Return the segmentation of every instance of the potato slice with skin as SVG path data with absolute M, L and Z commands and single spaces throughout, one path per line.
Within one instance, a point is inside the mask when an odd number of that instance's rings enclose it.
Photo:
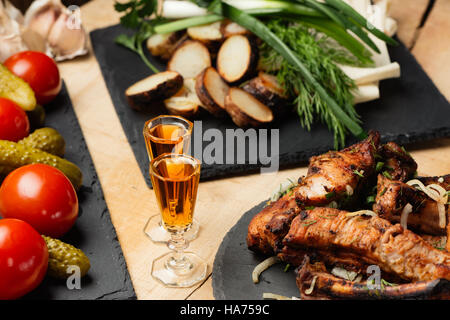
M 260 101 L 271 109 L 277 119 L 278 118 L 286 115 L 288 110 L 289 110 L 286 95 L 285 97 L 284 91 L 279 85 L 275 76 L 261 72 L 260 72 L 258 76 L 252 79 L 245 84 L 242 88 L 243 89 L 251 94 Z
M 199 41 L 187 40 L 176 49 L 172 57 L 168 63 L 168 70 L 176 71 L 184 77 L 182 78 L 194 78 L 203 71 L 207 67 L 211 66 L 211 57 L 209 52 L 207 48 Z
M 235 124 L 240 127 L 257 126 L 271 122 L 274 119 L 272 111 L 265 105 L 258 100 L 249 93 L 239 88 L 234 87 L 230 89 L 225 99 L 225 107 Z
M 165 71 L 150 76 L 137 82 L 128 88 L 125 93 L 131 107 L 137 110 L 144 110 L 150 108 L 154 103 L 163 101 L 163 100 L 176 94 L 183 85 L 183 78 L 179 73 L 172 71 Z
M 258 60 L 258 48 L 249 37 L 241 35 L 235 35 L 228 38 L 222 45 L 218 53 L 217 60 L 217 69 L 222 78 L 226 80 L 229 83 L 234 84 L 244 80 L 253 75 L 256 71 L 256 67 Z
M 170 32 L 172 33 L 160 34 L 155 34 L 148 38 L 146 44 L 147 48 L 153 56 L 157 56 L 165 60 L 169 60 L 173 53 L 176 48 L 185 38 L 183 38 L 184 32 Z
M 221 117 L 226 114 L 225 109 L 225 98 L 229 90 L 229 87 L 226 82 L 222 79 L 218 73 L 213 67 L 209 67 L 197 76 L 196 83 L 196 91 L 197 95 L 205 109 L 213 115 L 217 117 Z
M 184 79 L 184 85 L 175 95 L 164 101 L 165 106 L 170 114 L 182 116 L 188 118 L 195 116 L 198 112 L 201 105 L 201 103 L 196 93 L 195 86 L 196 81 L 194 78 Z
M 188 36 L 193 39 L 201 42 L 211 50 L 217 52 L 218 47 L 223 40 L 223 36 L 221 32 L 221 22 L 215 22 L 215 23 L 199 26 L 187 28 L 187 32 Z
M 251 32 L 238 24 L 235 22 L 227 21 L 225 21 L 221 23 L 221 32 L 223 36 L 223 37 L 227 38 L 234 35 L 251 35 Z

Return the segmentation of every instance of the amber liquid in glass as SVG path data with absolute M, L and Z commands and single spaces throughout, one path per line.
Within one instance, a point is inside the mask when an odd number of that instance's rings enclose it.
M 169 231 L 175 231 L 186 230 L 191 224 L 193 219 L 193 215 L 196 199 L 200 173 L 199 167 L 189 159 L 171 158 L 164 158 L 154 168 L 155 173 L 161 177 L 152 176 L 152 181 L 154 189 L 162 215 L 162 219 L 165 226 Z
M 187 143 L 184 138 L 187 132 L 187 131 L 184 127 L 174 124 L 159 124 L 149 130 L 149 135 L 145 136 L 145 140 L 148 151 L 152 158 L 156 158 L 158 156 L 163 154 L 170 153 L 182 154 Z

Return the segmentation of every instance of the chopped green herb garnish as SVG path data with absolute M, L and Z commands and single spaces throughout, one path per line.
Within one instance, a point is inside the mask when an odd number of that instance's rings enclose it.
M 375 202 L 375 196 L 373 195 L 371 195 L 367 197 L 366 200 L 367 204 L 370 204 Z
M 384 162 L 377 162 L 376 167 L 376 172 L 380 172 L 382 169 L 384 165 Z
M 328 193 L 325 195 L 325 196 L 327 200 L 328 200 L 334 197 L 336 193 L 333 191 Z
M 390 287 L 394 286 L 397 286 L 397 284 L 393 283 L 391 283 L 383 279 L 381 279 L 381 285 L 384 286 L 392 286 Z
M 290 266 L 290 264 L 287 264 L 284 269 L 284 272 L 287 272 L 289 270 Z
M 392 180 L 393 180 L 393 179 L 389 172 L 388 171 L 384 171 L 382 172 L 383 176 L 384 176 L 389 179 Z
M 307 222 L 303 224 L 302 225 L 306 227 L 310 226 L 311 225 L 316 223 L 318 221 L 316 220 L 312 220 L 314 221 Z
M 306 209 L 304 210 L 312 210 L 316 207 L 314 206 L 308 206 L 304 208 Z
M 387 190 L 387 188 L 385 187 L 380 194 L 380 196 L 384 195 Z
M 352 171 L 357 175 L 361 177 L 362 178 L 364 178 L 363 172 L 365 171 L 361 170 L 361 172 L 356 170 Z

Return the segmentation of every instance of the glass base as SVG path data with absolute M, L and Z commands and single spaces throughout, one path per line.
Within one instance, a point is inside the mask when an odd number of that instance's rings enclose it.
M 170 233 L 165 230 L 162 224 L 161 217 L 158 213 L 157 215 L 151 216 L 148 220 L 144 228 L 144 232 L 153 242 L 158 243 L 166 243 L 170 238 Z M 199 229 L 199 224 L 194 218 L 190 228 L 184 233 L 184 237 L 188 242 L 193 241 L 197 237 Z
M 171 287 L 177 287 L 181 288 L 186 287 L 190 287 L 204 280 L 207 274 L 207 264 L 202 259 L 192 252 L 183 252 L 184 262 L 182 266 L 178 267 L 174 264 L 173 253 L 171 252 L 163 255 L 153 261 L 151 274 L 156 279 L 161 282 L 166 286 Z

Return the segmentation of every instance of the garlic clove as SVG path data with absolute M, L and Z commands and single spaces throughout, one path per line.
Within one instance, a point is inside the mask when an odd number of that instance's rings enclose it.
M 71 59 L 77 56 L 87 54 L 87 38 L 86 33 L 81 24 L 73 21 L 74 16 L 65 12 L 60 14 L 57 20 L 53 25 L 47 39 L 51 54 L 52 54 L 56 61 Z
M 47 46 L 46 39 L 45 39 L 38 33 L 29 28 L 25 28 L 22 32 L 21 36 L 24 42 L 27 46 L 29 50 L 35 51 L 46 52 L 47 50 Z
M 63 7 L 60 1 L 50 0 L 38 0 L 33 2 L 25 14 L 24 23 L 25 28 L 33 30 L 35 33 L 39 34 L 42 38 L 47 39 L 49 33 L 53 25 L 61 13 L 63 9 Z

